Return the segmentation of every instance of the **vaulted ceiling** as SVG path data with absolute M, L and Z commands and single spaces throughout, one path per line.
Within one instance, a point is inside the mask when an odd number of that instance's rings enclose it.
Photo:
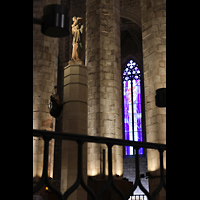
M 140 27 L 135 23 L 128 19 L 122 18 L 121 19 L 121 23 L 120 27 L 121 31 L 121 58 L 122 64 L 126 58 L 130 56 L 134 56 L 139 63 L 140 61 L 140 65 L 142 65 L 142 32 L 141 27 Z

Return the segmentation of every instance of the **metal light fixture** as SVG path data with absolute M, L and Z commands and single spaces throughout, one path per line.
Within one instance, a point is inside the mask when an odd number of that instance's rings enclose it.
M 66 37 L 69 33 L 69 27 L 68 10 L 64 5 L 52 4 L 48 5 L 46 5 L 43 9 L 43 14 L 42 19 L 34 18 L 33 19 L 33 23 L 42 25 L 41 26 L 41 32 L 46 35 L 52 37 Z
M 155 102 L 157 107 L 166 107 L 166 88 L 160 88 L 156 90 Z
M 50 96 L 50 101 L 48 105 L 50 115 L 54 117 L 54 118 L 58 118 L 61 114 L 62 108 L 63 108 L 63 104 L 61 103 L 60 102 L 59 94 L 57 92 L 57 86 L 55 85 L 54 87 L 55 93 Z

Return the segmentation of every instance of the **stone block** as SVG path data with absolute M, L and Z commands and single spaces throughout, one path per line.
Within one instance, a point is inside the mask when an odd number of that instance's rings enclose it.
M 63 91 L 64 89 L 64 95 L 63 93 L 64 98 L 64 102 L 74 101 L 81 102 L 79 101 L 86 102 L 87 102 L 88 93 L 87 92 L 87 85 L 83 85 L 79 83 L 71 83 L 67 85 L 65 85 Z
M 87 116 L 88 112 L 87 107 L 88 96 L 87 87 L 87 69 L 85 66 L 81 66 L 81 63 L 69 62 L 69 65 L 64 68 L 64 79 L 63 96 L 63 100 L 64 104 L 63 107 L 62 130 L 64 132 L 87 135 L 87 126 L 88 128 L 87 120 Z M 70 187 L 74 183 L 77 176 L 77 156 L 78 146 L 76 142 L 68 141 L 67 142 L 63 141 L 62 148 L 62 158 L 61 169 L 62 167 L 61 174 L 61 187 L 63 191 Z M 86 193 L 84 195 L 82 190 L 78 189 L 70 196 L 69 200 L 75 199 L 75 200 L 79 199 L 78 195 L 83 195 L 83 199 L 87 200 L 86 199 L 87 196 Z M 87 161 L 87 150 L 86 145 L 83 149 L 83 161 L 84 159 L 83 167 L 85 173 L 83 174 L 86 179 L 87 164 L 86 159 Z M 64 158 L 67 157 L 67 161 L 63 161 Z

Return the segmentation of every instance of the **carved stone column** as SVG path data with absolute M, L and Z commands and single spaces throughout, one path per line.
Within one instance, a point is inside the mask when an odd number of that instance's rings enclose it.
M 166 107 L 157 107 L 155 104 L 155 100 L 156 90 L 160 88 L 166 88 L 166 0 L 142 0 L 141 3 L 142 31 L 143 45 L 143 60 L 145 95 L 145 102 L 146 124 L 146 134 L 147 142 L 162 143 L 166 144 Z M 148 170 L 152 176 L 160 176 L 160 169 L 159 152 L 155 150 L 148 149 L 147 152 L 148 166 Z M 158 178 L 149 178 L 149 185 L 150 193 L 155 190 L 156 186 L 160 183 Z M 157 199 L 166 199 L 166 194 L 163 188 L 156 198 Z M 166 170 L 166 150 L 164 153 L 164 167 Z
M 116 138 L 122 138 L 123 134 L 122 133 L 121 84 L 121 76 L 120 31 L 120 0 L 108 0 L 110 1 L 102 0 L 100 1 L 86 0 L 86 54 L 85 61 L 88 68 L 88 135 L 100 136 Z M 105 145 L 94 144 L 92 143 L 88 145 L 88 175 L 96 175 L 102 172 L 102 168 L 101 155 L 105 147 L 107 153 L 107 149 Z M 115 174 L 122 175 L 123 171 L 123 155 L 122 148 L 114 145 L 113 150 L 113 173 Z M 108 174 L 107 161 L 107 155 L 106 157 L 106 168 L 105 173 Z

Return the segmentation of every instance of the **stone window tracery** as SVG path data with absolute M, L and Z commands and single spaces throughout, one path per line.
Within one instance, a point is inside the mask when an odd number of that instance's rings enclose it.
M 124 69 L 122 79 L 123 77 L 123 90 L 124 118 L 124 138 L 125 140 L 136 141 L 142 142 L 143 140 L 142 119 L 142 115 L 141 88 L 141 73 L 138 64 L 132 60 L 130 60 L 126 65 Z M 134 151 L 133 147 L 127 146 L 125 146 L 125 155 L 129 156 L 130 155 L 134 155 Z M 141 147 L 139 150 L 139 154 L 143 154 L 143 150 Z

